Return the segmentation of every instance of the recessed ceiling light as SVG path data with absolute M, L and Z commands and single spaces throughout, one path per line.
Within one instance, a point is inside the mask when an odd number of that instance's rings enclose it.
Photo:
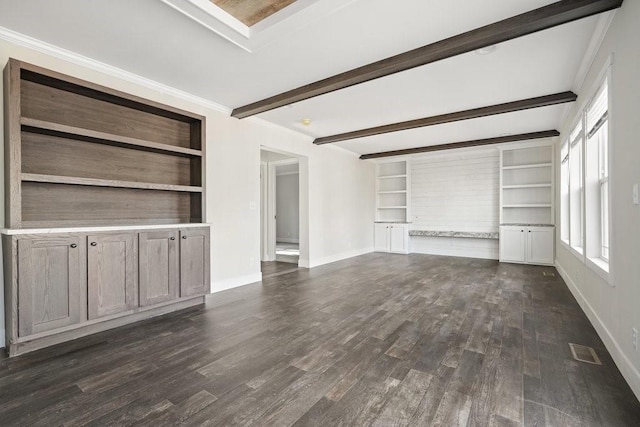
M 486 47 L 475 50 L 476 53 L 480 55 L 487 55 L 494 52 L 498 49 L 498 46 L 496 45 L 492 45 Z
M 307 126 L 311 125 L 312 121 L 312 120 L 308 118 L 305 118 L 301 120 L 301 123 L 306 126 Z

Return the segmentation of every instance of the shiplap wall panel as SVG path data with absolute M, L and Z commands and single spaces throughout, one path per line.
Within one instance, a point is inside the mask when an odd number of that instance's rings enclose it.
M 412 211 L 412 229 L 458 231 L 497 231 L 499 220 L 499 153 L 496 148 L 426 155 L 412 159 L 411 201 Z

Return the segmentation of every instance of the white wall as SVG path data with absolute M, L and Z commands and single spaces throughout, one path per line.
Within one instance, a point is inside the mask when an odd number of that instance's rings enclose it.
M 631 331 L 633 327 L 640 329 L 640 206 L 632 204 L 632 184 L 640 182 L 640 121 L 637 116 L 640 109 L 640 55 L 638 49 L 640 42 L 640 1 L 626 1 L 616 14 L 584 83 L 578 91 L 579 101 L 563 125 L 561 140 L 565 138 L 580 106 L 591 95 L 591 91 L 598 83 L 598 75 L 605 66 L 610 55 L 614 54 L 612 73 L 611 161 L 610 176 L 612 225 L 611 248 L 611 261 L 612 287 L 579 259 L 557 238 L 557 265 L 559 270 L 606 345 L 618 366 L 636 394 L 640 399 L 640 353 L 631 346 Z M 559 192 L 556 192 L 556 206 L 560 207 Z
M 411 228 L 425 230 L 456 231 L 497 232 L 499 225 L 499 150 L 494 147 L 485 147 L 430 153 L 411 159 Z M 498 259 L 498 241 L 487 239 L 450 238 L 436 237 L 421 237 L 411 236 L 411 252 L 420 253 L 493 259 Z
M 148 85 L 141 85 L 126 77 L 120 78 L 100 72 L 90 63 L 85 67 L 77 64 L 87 62 L 68 57 L 64 52 L 50 56 L 39 50 L 48 51 L 46 45 L 35 50 L 0 39 L 0 64 L 4 65 L 10 57 L 18 59 L 153 100 L 195 112 L 207 117 L 207 138 L 206 221 L 212 224 L 211 253 L 212 292 L 260 280 L 260 153 L 261 145 L 303 156 L 301 162 L 300 185 L 305 187 L 304 211 L 300 219 L 303 230 L 308 229 L 300 238 L 308 241 L 308 259 L 301 260 L 301 266 L 313 266 L 372 251 L 373 247 L 372 225 L 374 214 L 374 166 L 372 162 L 358 160 L 358 156 L 333 146 L 317 146 L 312 144 L 312 138 L 275 126 L 256 118 L 238 120 L 208 106 L 174 95 L 174 91 L 159 91 Z M 4 312 L 0 305 L 0 343 L 4 343 Z M 4 223 L 4 207 L 0 205 L 0 222 Z M 0 177 L 0 192 L 4 189 L 4 180 Z
M 277 171 L 276 176 L 276 242 L 299 243 L 299 173 L 278 174 Z

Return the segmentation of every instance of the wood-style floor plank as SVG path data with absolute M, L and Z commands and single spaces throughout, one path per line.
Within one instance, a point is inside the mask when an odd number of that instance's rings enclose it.
M 374 253 L 314 268 L 280 272 L 258 283 L 211 295 L 204 306 L 103 333 L 15 358 L 0 357 L 0 426 L 116 425 L 309 426 L 357 425 L 398 426 L 464 425 L 469 426 L 640 426 L 640 405 L 560 276 L 544 276 L 554 268 L 503 264 L 494 261 L 421 255 L 397 255 Z M 600 366 L 573 361 L 568 342 L 592 346 L 604 364 Z

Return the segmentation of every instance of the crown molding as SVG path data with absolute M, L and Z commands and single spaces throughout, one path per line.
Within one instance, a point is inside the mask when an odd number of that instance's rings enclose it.
M 229 115 L 232 109 L 215 102 L 169 86 L 111 65 L 107 64 L 68 50 L 0 26 L 0 39 L 74 64 L 150 89 L 165 94 Z

